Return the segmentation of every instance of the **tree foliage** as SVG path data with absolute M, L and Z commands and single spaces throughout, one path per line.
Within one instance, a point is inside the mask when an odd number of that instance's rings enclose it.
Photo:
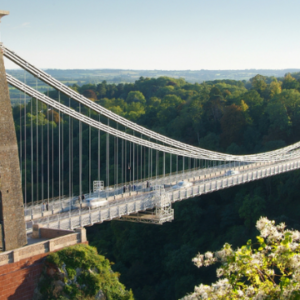
M 259 300 L 268 299 L 272 300 L 287 299 L 300 299 L 300 232 L 296 230 L 286 230 L 286 225 L 282 223 L 276 226 L 274 221 L 269 221 L 266 217 L 262 217 L 256 222 L 256 227 L 261 234 L 257 237 L 257 243 L 253 245 L 251 240 L 248 240 L 247 244 L 234 251 L 227 242 L 220 251 L 213 252 L 207 252 L 203 255 L 199 253 L 193 260 L 194 264 L 198 267 L 207 266 L 214 264 L 219 263 L 220 267 L 216 271 L 217 275 L 220 279 L 215 283 L 208 285 L 201 284 L 195 288 L 194 293 L 183 298 L 183 300 L 209 299 L 211 300 L 224 299 L 248 299 Z
M 124 285 L 118 281 L 119 274 L 112 272 L 110 262 L 103 256 L 98 254 L 95 248 L 83 244 L 67 247 L 57 252 L 52 253 L 47 257 L 44 265 L 43 272 L 34 296 L 34 300 L 67 299 L 95 299 L 95 296 L 101 294 L 105 299 L 112 300 L 134 300 L 132 292 L 125 289 Z

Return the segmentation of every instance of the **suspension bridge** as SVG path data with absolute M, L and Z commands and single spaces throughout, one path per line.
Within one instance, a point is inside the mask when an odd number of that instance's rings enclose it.
M 24 233 L 32 233 L 34 223 L 51 228 L 72 229 L 114 219 L 125 221 L 160 224 L 174 220 L 174 212 L 172 203 L 278 174 L 295 170 L 300 168 L 300 142 L 274 151 L 248 155 L 233 155 L 207 150 L 180 142 L 145 128 L 110 111 L 44 72 L 1 43 L 1 54 L 0 61 L 3 65 L 1 73 L 2 86 L 0 105 L 8 85 L 20 91 L 18 123 L 15 124 L 17 128 L 17 138 L 11 142 L 11 148 L 1 141 L 0 150 L 0 178 L 5 177 L 7 152 L 13 153 L 19 165 L 11 170 L 19 172 L 22 189 L 16 184 L 13 189 L 21 189 L 21 196 L 11 195 L 8 188 L 0 187 L 0 199 L 5 207 L 13 197 L 21 198 L 14 207 L 14 211 L 22 211 L 22 219 L 25 224 Z M 6 73 L 4 67 L 3 56 L 13 62 L 24 70 L 23 81 Z M 35 77 L 36 89 L 26 83 L 27 73 Z M 0 216 L 5 231 L 5 210 L 1 209 Z M 39 88 L 41 82 L 48 87 L 48 92 L 39 92 Z M 0 136 L 13 136 L 0 127 Z M 88 144 L 83 144 L 83 136 L 88 139 Z M 1 110 L 0 121 L 6 111 Z M 14 223 L 14 230 L 22 225 Z

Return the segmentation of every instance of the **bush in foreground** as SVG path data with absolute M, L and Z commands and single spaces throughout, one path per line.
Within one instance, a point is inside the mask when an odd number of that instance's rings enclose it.
M 217 263 L 222 264 L 217 270 L 217 275 L 220 279 L 216 283 L 209 285 L 200 285 L 196 287 L 193 293 L 183 298 L 183 300 L 206 299 L 255 299 L 259 300 L 268 299 L 285 299 L 300 300 L 300 247 L 299 243 L 300 237 L 300 231 L 285 230 L 286 226 L 282 223 L 276 226 L 274 221 L 271 221 L 262 216 L 257 222 L 256 227 L 261 234 L 257 237 L 257 244 L 253 245 L 250 239 L 246 245 L 234 251 L 229 244 L 225 244 L 221 250 L 214 253 L 208 251 L 203 255 L 199 253 L 193 260 L 194 264 L 198 267 L 207 266 Z

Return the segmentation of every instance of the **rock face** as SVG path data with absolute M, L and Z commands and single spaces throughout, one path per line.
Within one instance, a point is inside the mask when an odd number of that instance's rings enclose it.
M 65 294 L 64 290 L 68 290 L 68 287 L 73 286 L 77 288 L 79 295 L 79 291 L 84 289 L 86 286 L 86 284 L 77 282 L 77 280 L 84 272 L 84 270 L 80 268 L 76 268 L 76 275 L 71 279 L 66 268 L 65 263 L 60 269 L 56 265 L 49 263 L 45 263 L 45 272 L 41 278 L 40 282 L 46 281 L 47 289 L 54 298 L 58 298 L 62 295 L 66 297 L 65 299 L 73 299 L 68 297 L 68 295 L 63 295 Z M 45 292 L 42 286 L 41 290 L 41 285 L 39 285 L 40 289 L 36 288 L 33 300 L 41 300 L 45 299 Z M 97 294 L 91 297 L 91 299 L 100 300 L 105 300 L 107 299 L 104 294 L 102 290 L 99 290 Z M 82 295 L 81 296 L 86 299 L 86 296 Z M 93 272 L 89 270 L 90 273 L 94 273 Z
M 68 290 L 68 287 L 73 286 L 77 287 L 78 293 L 79 298 L 80 290 L 84 289 L 87 285 L 77 282 L 77 278 L 81 276 L 85 272 L 81 269 L 76 269 L 76 275 L 71 279 L 68 274 L 66 270 L 66 265 L 63 265 L 61 269 L 50 263 L 45 264 L 45 274 L 41 277 L 40 282 L 46 281 L 47 289 L 47 293 L 51 294 L 54 299 L 59 297 L 63 295 L 65 299 L 72 299 L 71 295 L 65 295 L 66 294 L 64 290 Z M 40 285 L 35 291 L 34 295 L 33 300 L 41 300 L 45 299 L 45 292 L 44 288 Z M 99 290 L 97 294 L 91 297 L 90 299 L 101 300 L 105 300 L 107 299 L 104 294 L 102 290 Z M 81 295 L 85 300 L 87 296 Z
M 87 300 L 93 299 L 100 300 L 117 299 L 132 300 L 134 299 L 131 291 L 126 291 L 124 286 L 118 281 L 118 275 L 111 270 L 110 263 L 105 257 L 98 255 L 95 248 L 82 244 L 66 248 L 48 256 L 45 262 L 43 273 L 40 279 L 38 286 L 35 290 L 33 300 L 59 299 L 64 300 L 70 299 Z

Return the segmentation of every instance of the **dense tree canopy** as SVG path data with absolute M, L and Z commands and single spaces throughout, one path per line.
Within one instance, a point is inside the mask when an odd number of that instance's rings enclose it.
M 279 222 L 284 221 L 290 227 L 300 230 L 299 220 L 300 206 L 298 197 L 300 180 L 299 170 L 286 174 L 280 175 L 184 201 L 175 204 L 175 220 L 160 227 L 140 224 L 131 224 L 114 221 L 89 228 L 89 240 L 103 254 L 115 263 L 114 270 L 121 273 L 120 281 L 133 290 L 136 299 L 150 300 L 157 299 L 171 300 L 181 298 L 201 283 L 210 284 L 214 279 L 214 269 L 198 270 L 190 263 L 197 251 L 218 250 L 226 241 L 236 248 L 258 234 L 253 226 L 261 214 Z M 191 84 L 182 79 L 176 79 L 167 77 L 153 78 L 141 78 L 134 83 L 124 84 L 108 84 L 104 81 L 96 85 L 71 86 L 76 90 L 116 113 L 153 130 L 181 141 L 208 149 L 235 154 L 247 154 L 268 151 L 299 141 L 300 119 L 300 90 L 299 86 L 300 74 L 287 74 L 284 79 L 257 75 L 249 81 L 220 80 Z M 44 130 L 44 139 L 47 138 L 46 126 L 53 127 L 54 139 L 58 136 L 59 123 L 64 124 L 65 136 L 69 127 L 69 118 L 58 114 L 40 103 L 37 117 L 35 111 L 35 99 L 26 106 L 27 136 L 30 136 L 30 124 L 38 125 L 39 131 Z M 15 105 L 13 110 L 18 137 L 20 141 L 20 127 L 24 133 L 24 105 Z M 74 171 L 78 169 L 78 122 L 74 121 L 72 125 L 74 130 L 73 143 L 74 149 Z M 92 165 L 97 165 L 97 132 L 92 132 Z M 83 148 L 83 174 L 88 174 L 88 147 Z M 101 151 L 101 176 L 105 177 L 105 151 Z M 88 127 L 83 124 L 83 144 L 88 145 Z M 66 178 L 68 178 L 68 148 L 64 148 Z M 81 106 L 82 112 L 98 120 L 99 116 Z M 88 192 L 88 178 L 84 176 L 83 191 Z M 74 178 L 74 193 L 78 192 L 78 178 Z M 101 145 L 105 146 L 106 136 L 101 132 Z M 49 95 L 53 98 L 59 98 L 57 92 L 50 91 Z M 69 99 L 61 95 L 62 102 L 69 106 Z M 54 167 L 58 170 L 58 158 L 54 155 Z M 79 110 L 79 105 L 71 100 L 71 104 L 74 109 Z M 30 198 L 31 185 L 27 184 L 27 193 Z M 30 160 L 27 156 L 27 173 L 30 168 Z M 58 175 L 55 175 L 55 190 L 58 185 Z M 92 171 L 92 178 L 97 178 L 97 171 Z M 100 121 L 107 124 L 107 119 L 101 116 Z M 113 151 L 109 157 L 113 168 Z M 30 154 L 30 142 L 26 146 Z M 114 122 L 110 120 L 110 125 L 115 126 Z M 32 103 L 34 112 L 30 113 Z M 55 154 L 59 150 L 56 145 Z

